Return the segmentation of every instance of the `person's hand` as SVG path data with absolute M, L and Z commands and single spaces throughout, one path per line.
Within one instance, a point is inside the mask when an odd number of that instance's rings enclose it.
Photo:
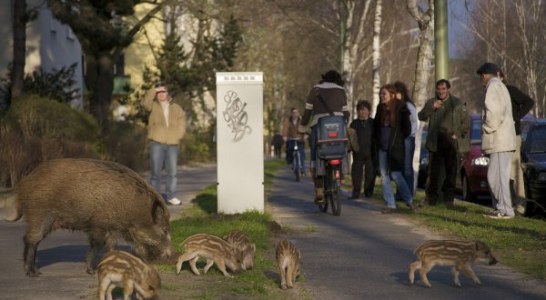
M 433 104 L 434 109 L 437 109 L 442 107 L 443 105 L 443 104 L 442 100 L 435 100 Z
M 305 126 L 299 125 L 298 128 L 298 133 L 303 134 L 307 133 L 306 132 L 306 130 Z
M 456 134 L 454 132 L 451 137 L 453 140 L 457 140 L 458 138 Z

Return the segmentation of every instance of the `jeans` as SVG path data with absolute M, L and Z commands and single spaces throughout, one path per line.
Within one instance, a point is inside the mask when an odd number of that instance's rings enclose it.
M 405 151 L 404 170 L 403 174 L 410 192 L 413 196 L 414 192 L 414 177 L 413 160 L 415 149 L 415 137 L 409 136 L 404 140 Z
M 163 166 L 165 166 L 166 174 L 166 186 L 165 192 L 166 200 L 173 198 L 175 193 L 177 182 L 177 178 L 176 174 L 177 170 L 177 161 L 179 150 L 178 145 L 170 145 L 158 143 L 154 141 L 150 141 L 149 144 L 151 173 L 150 184 L 155 188 L 157 192 L 161 193 L 161 178 Z
M 286 143 L 286 160 L 288 164 L 292 164 L 294 157 L 294 147 L 297 141 L 299 155 L 300 157 L 300 165 L 301 169 L 300 169 L 303 173 L 305 170 L 305 145 L 303 141 L 292 140 L 288 140 Z
M 388 161 L 388 157 L 387 152 L 383 150 L 379 150 L 379 163 L 380 171 L 382 182 L 383 196 L 388 208 L 396 208 L 396 204 L 391 185 L 391 176 L 396 183 L 398 192 L 401 197 L 408 205 L 413 203 L 413 199 L 406 182 L 401 171 L 392 171 L 389 175 Z

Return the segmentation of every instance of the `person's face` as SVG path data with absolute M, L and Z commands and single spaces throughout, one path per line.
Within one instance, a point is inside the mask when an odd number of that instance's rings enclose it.
M 486 86 L 488 82 L 491 78 L 491 74 L 481 74 L 482 84 L 484 86 Z
M 162 102 L 170 100 L 169 99 L 169 97 L 167 89 L 164 87 L 157 87 L 156 90 L 156 96 L 158 100 L 158 101 Z
M 393 97 L 394 95 L 387 90 L 386 89 L 382 89 L 380 92 L 380 95 L 381 103 L 388 103 L 395 97 Z
M 396 92 L 396 99 L 400 100 L 404 99 L 402 97 L 402 93 L 400 92 Z
M 449 90 L 446 83 L 440 83 L 436 88 L 436 93 L 439 99 L 442 100 L 443 100 L 447 98 L 449 94 Z
M 365 106 L 357 111 L 358 115 L 358 118 L 361 120 L 367 120 L 369 118 L 370 112 Z
M 298 110 L 292 110 L 291 113 L 291 117 L 294 118 L 299 118 L 300 116 L 300 114 Z

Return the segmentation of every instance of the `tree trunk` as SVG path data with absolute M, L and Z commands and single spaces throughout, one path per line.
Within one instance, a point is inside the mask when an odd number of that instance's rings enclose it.
M 412 95 L 418 111 L 421 110 L 430 94 L 428 83 L 433 70 L 432 62 L 433 58 L 434 28 L 434 0 L 428 0 L 429 9 L 424 13 L 417 8 L 416 0 L 408 0 L 408 11 L 416 20 L 420 29 L 419 34 L 419 43 L 418 54 L 415 72 L 415 80 Z M 421 136 L 424 123 L 421 123 L 416 134 L 415 145 L 415 153 L 420 153 L 421 149 Z M 419 167 L 419 155 L 414 154 L 413 167 L 416 171 L 414 175 L 414 189 L 417 182 L 417 178 Z
M 372 45 L 373 49 L 372 70 L 372 85 L 373 83 L 372 92 L 372 104 L 373 110 L 372 117 L 374 117 L 376 113 L 375 109 L 379 103 L 380 77 L 380 62 L 381 58 L 380 45 L 380 38 L 382 18 L 382 0 L 377 0 L 376 3 L 375 16 L 373 32 L 373 40 Z
M 113 89 L 113 82 L 114 78 L 113 69 L 115 59 L 114 59 L 113 55 L 107 52 L 100 52 L 98 53 L 86 53 L 86 70 L 85 79 L 87 87 L 89 90 L 90 111 L 96 118 L 103 130 L 103 131 L 107 131 L 108 125 L 111 97 Z
M 23 92 L 24 88 L 23 84 L 24 80 L 24 74 L 26 51 L 26 0 L 20 0 L 18 1 L 13 1 L 14 6 L 13 19 L 13 68 L 11 74 L 11 93 L 12 97 L 19 97 Z

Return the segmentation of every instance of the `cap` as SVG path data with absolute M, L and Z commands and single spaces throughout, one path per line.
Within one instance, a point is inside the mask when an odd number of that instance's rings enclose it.
M 500 73 L 500 69 L 496 64 L 487 62 L 488 63 L 484 63 L 476 72 L 478 74 L 492 74 L 496 75 L 499 71 Z

